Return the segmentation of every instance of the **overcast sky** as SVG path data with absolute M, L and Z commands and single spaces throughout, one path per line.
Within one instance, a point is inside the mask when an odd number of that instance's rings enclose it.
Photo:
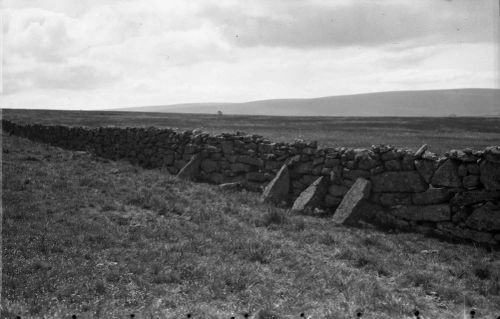
M 90 0 L 84 1 L 62 0 L 3 0 L 3 107 L 88 109 L 195 102 L 227 101 L 234 102 L 274 98 L 315 97 L 380 91 L 477 87 L 499 88 L 499 0 L 198 0 Z

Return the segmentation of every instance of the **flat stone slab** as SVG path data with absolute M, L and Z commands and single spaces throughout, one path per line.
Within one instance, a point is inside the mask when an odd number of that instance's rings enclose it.
M 416 171 L 403 171 L 399 172 L 387 172 L 373 176 L 371 177 L 372 185 L 372 192 L 396 192 L 403 193 L 422 192 L 428 189 L 428 184 L 424 181 Z
M 432 178 L 431 183 L 433 186 L 452 187 L 461 187 L 462 183 L 460 177 L 458 173 L 458 165 L 453 160 L 448 159 L 436 170 Z
M 367 180 L 359 177 L 344 196 L 340 204 L 333 215 L 332 219 L 336 224 L 349 225 L 353 225 L 357 224 L 359 220 L 363 217 L 364 213 L 362 210 L 363 204 L 364 201 L 369 198 L 371 187 L 371 183 Z
M 426 160 L 416 160 L 415 159 L 414 164 L 418 172 L 425 182 L 430 183 L 434 173 L 435 169 L 435 163 L 434 161 Z
M 202 159 L 200 154 L 197 154 L 192 156 L 190 161 L 183 167 L 181 169 L 176 176 L 180 179 L 188 180 L 192 180 L 196 179 L 199 173 L 200 167 L 200 166 Z
M 451 211 L 449 205 L 445 204 L 440 204 L 436 205 L 421 206 L 409 205 L 404 205 L 393 207 L 391 210 L 391 214 L 398 218 L 401 218 L 406 220 L 421 221 L 430 221 L 434 222 L 449 221 L 451 220 Z
M 295 212 L 300 212 L 318 207 L 323 206 L 323 200 L 326 194 L 328 189 L 327 182 L 326 178 L 323 176 L 318 178 L 309 186 L 303 191 L 295 201 L 293 205 L 291 210 Z
M 483 161 L 480 165 L 480 171 L 481 181 L 484 185 L 486 189 L 491 190 L 500 190 L 500 164 L 489 161 Z
M 413 204 L 420 205 L 440 204 L 449 201 L 453 197 L 453 193 L 449 189 L 445 188 L 430 188 L 426 191 L 421 193 L 416 193 L 412 194 L 412 200 Z
M 465 191 L 457 193 L 451 200 L 450 203 L 454 205 L 462 205 L 460 206 L 470 205 L 482 202 L 500 200 L 500 191 L 476 190 L 472 190 L 470 191 Z
M 261 196 L 261 201 L 265 202 L 278 204 L 287 199 L 288 194 L 290 189 L 290 175 L 289 170 L 286 164 L 280 168 L 277 174 L 265 188 Z
M 500 205 L 496 205 L 491 202 L 487 202 L 487 203 L 479 208 L 475 209 L 472 214 L 468 218 L 465 224 L 469 227 L 475 230 L 498 231 L 500 230 Z

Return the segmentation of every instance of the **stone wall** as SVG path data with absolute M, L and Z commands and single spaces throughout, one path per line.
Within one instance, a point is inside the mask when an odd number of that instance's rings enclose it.
M 293 143 L 275 143 L 258 135 L 230 134 L 210 135 L 200 131 L 177 131 L 170 129 L 144 128 L 121 128 L 109 127 L 93 128 L 58 126 L 46 126 L 35 124 L 18 124 L 3 120 L 3 130 L 8 133 L 72 150 L 84 150 L 99 156 L 115 160 L 124 159 L 146 168 L 164 168 L 176 175 L 197 154 L 196 180 L 217 184 L 239 182 L 252 191 L 261 191 L 286 164 L 289 184 L 283 204 L 291 205 L 296 198 L 312 184 L 321 182 L 324 191 L 315 199 L 312 211 L 334 211 L 351 186 L 360 177 L 372 182 L 369 201 L 374 207 L 376 222 L 420 232 L 430 232 L 492 245 L 500 245 L 500 146 L 489 147 L 482 151 L 465 150 L 453 150 L 440 157 L 423 147 L 416 152 L 383 145 L 373 146 L 369 149 L 355 149 L 342 147 L 318 149 L 316 142 L 305 142 L 299 139 Z

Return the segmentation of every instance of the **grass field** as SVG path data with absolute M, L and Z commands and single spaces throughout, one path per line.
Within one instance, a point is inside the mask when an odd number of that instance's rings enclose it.
M 3 237 L 2 317 L 69 318 L 74 314 L 79 318 L 159 318 L 215 318 L 244 317 L 245 312 L 251 315 L 261 308 L 285 318 L 300 318 L 300 313 L 313 318 L 355 318 L 359 311 L 363 318 L 415 318 L 413 312 L 418 309 L 424 318 L 461 318 L 464 310 L 476 309 L 476 318 L 496 318 L 500 313 L 500 253 L 481 247 L 449 243 L 411 233 L 384 233 L 372 228 L 348 228 L 335 226 L 327 219 L 290 215 L 287 211 L 259 203 L 256 193 L 224 193 L 215 186 L 180 181 L 160 170 L 144 170 L 123 162 L 110 162 L 84 153 L 66 151 L 4 134 L 2 144 Z M 40 120 L 49 122 L 48 114 Z
M 110 125 L 119 126 L 141 126 L 174 127 L 185 129 L 199 128 L 212 133 L 243 131 L 252 134 L 260 134 L 274 141 L 292 141 L 297 138 L 308 140 L 317 140 L 321 146 L 369 147 L 373 144 L 388 144 L 417 150 L 422 144 L 428 144 L 433 152 L 441 154 L 451 149 L 462 149 L 466 147 L 480 150 L 487 146 L 500 145 L 500 118 L 472 118 L 466 117 L 444 118 L 416 118 L 412 117 L 400 118 L 374 117 L 366 118 L 344 117 L 282 117 L 260 116 L 237 116 L 225 115 L 221 117 L 214 115 L 154 113 L 75 111 L 23 110 L 3 109 L 4 119 L 26 122 L 36 122 L 46 124 L 84 125 L 93 127 Z

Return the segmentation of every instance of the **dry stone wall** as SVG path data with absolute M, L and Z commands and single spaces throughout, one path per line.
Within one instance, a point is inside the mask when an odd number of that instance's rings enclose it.
M 266 192 L 280 195 L 268 197 L 271 202 L 291 205 L 305 191 L 302 209 L 313 211 L 334 211 L 357 179 L 362 178 L 371 182 L 369 201 L 376 212 L 375 222 L 420 232 L 430 232 L 445 236 L 494 245 L 500 245 L 500 146 L 493 146 L 477 152 L 469 149 L 450 151 L 440 157 L 423 147 L 415 152 L 385 145 L 373 146 L 368 149 L 356 149 L 343 147 L 318 149 L 316 142 L 306 142 L 299 140 L 292 143 L 276 143 L 258 135 L 247 135 L 242 133 L 213 135 L 199 131 L 177 131 L 172 129 L 103 127 L 95 128 L 60 126 L 47 126 L 36 124 L 21 124 L 3 120 L 3 130 L 11 134 L 73 150 L 84 150 L 99 156 L 115 160 L 124 159 L 146 168 L 164 168 L 173 174 L 189 171 L 199 181 L 217 184 L 240 182 L 248 189 L 261 192 L 267 184 Z M 270 184 L 279 171 L 284 175 Z M 310 193 L 317 189 L 318 193 Z

